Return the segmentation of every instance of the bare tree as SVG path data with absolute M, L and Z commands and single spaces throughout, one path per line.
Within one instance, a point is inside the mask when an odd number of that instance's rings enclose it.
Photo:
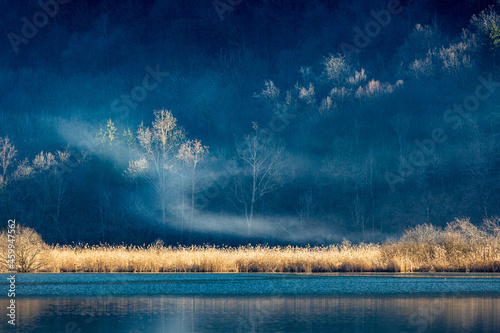
M 191 235 L 191 230 L 194 220 L 195 199 L 196 187 L 196 182 L 198 178 L 197 172 L 197 168 L 199 164 L 209 155 L 208 146 L 203 146 L 200 140 L 189 140 L 181 144 L 177 157 L 181 160 L 187 165 L 188 169 L 190 185 L 191 202 L 190 213 L 190 237 Z
M 106 145 L 112 146 L 116 144 L 118 142 L 119 138 L 117 132 L 117 130 L 114 123 L 111 119 L 109 119 L 106 126 L 106 129 L 100 128 L 99 132 L 96 136 L 95 141 L 100 145 Z M 126 130 L 124 133 L 127 134 Z M 127 139 L 130 140 L 130 138 Z
M 4 203 L 6 212 L 10 215 L 10 212 L 7 195 L 7 185 L 10 177 L 8 175 L 8 170 L 11 165 L 14 161 L 17 151 L 14 146 L 10 142 L 9 138 L 7 137 L 4 138 L 0 137 L 0 191 L 1 199 L 0 204 Z
M 409 152 L 408 133 L 410 129 L 411 121 L 411 117 L 408 115 L 397 115 L 391 122 L 393 128 L 396 133 L 398 141 L 398 148 L 399 152 L 398 156 L 399 166 L 398 168 L 399 174 L 403 181 L 406 181 L 406 178 L 410 176 L 414 173 L 414 167 L 409 163 L 407 159 Z M 406 187 L 402 185 L 400 188 L 399 197 L 401 208 L 405 210 L 407 209 L 409 205 L 407 195 L 407 191 Z
M 33 168 L 29 164 L 28 158 L 22 161 L 23 162 L 18 163 L 16 168 L 14 168 L 14 163 L 16 163 L 16 159 L 17 151 L 14 146 L 10 141 L 8 137 L 3 138 L 0 137 L 0 203 L 5 205 L 5 212 L 10 216 L 9 195 L 9 188 L 14 189 L 10 185 L 14 181 L 24 179 L 32 175 L 34 172 Z M 4 211 L 3 208 L 0 212 Z
M 474 121 L 469 120 L 464 130 L 464 142 L 462 143 L 461 152 L 464 157 L 466 186 L 465 190 L 470 201 L 474 202 L 474 206 L 477 207 L 479 217 L 488 219 L 489 215 L 488 209 L 491 204 L 491 199 L 498 188 L 498 182 L 493 181 L 495 173 L 495 166 L 493 162 L 496 158 L 495 145 L 496 143 L 494 138 L 481 131 L 478 125 Z
M 408 163 L 406 158 L 408 153 L 408 132 L 410 128 L 410 116 L 404 115 L 397 115 L 391 122 L 393 128 L 397 135 L 399 152 L 399 156 L 398 157 L 401 169 L 405 171 L 410 169 L 411 171 L 412 167 Z
M 312 188 L 309 189 L 309 190 L 300 196 L 299 201 L 299 207 L 296 209 L 301 222 L 305 224 L 311 222 L 314 218 L 316 211 L 318 207 L 318 203 L 316 202 Z
M 247 223 L 248 233 L 250 233 L 256 206 L 259 200 L 265 195 L 275 191 L 283 185 L 285 181 L 285 167 L 284 148 L 282 144 L 273 139 L 267 131 L 258 127 L 257 123 L 253 123 L 253 133 L 245 136 L 243 140 L 237 147 L 237 154 L 239 159 L 243 162 L 245 174 L 249 176 L 251 182 L 250 186 L 245 186 L 241 180 L 237 181 L 235 185 L 235 194 L 236 198 L 243 206 Z
M 0 190 L 4 190 L 6 185 L 8 181 L 7 172 L 9 168 L 13 162 L 17 151 L 14 146 L 10 142 L 9 138 L 7 137 L 4 138 L 0 137 L 0 177 Z
M 102 242 L 105 242 L 106 236 L 106 232 L 108 228 L 108 224 L 109 220 L 112 220 L 112 204 L 111 206 L 112 192 L 108 180 L 102 182 L 96 189 L 96 195 L 95 200 L 101 226 L 101 234 Z
M 64 176 L 64 168 L 68 163 L 70 156 L 69 151 L 58 151 L 54 154 L 41 152 L 30 162 L 28 158 L 18 163 L 16 168 L 11 168 L 15 162 L 15 156 L 17 152 L 14 147 L 10 142 L 8 138 L 0 138 L 0 193 L 6 206 L 6 212 L 10 215 L 10 210 L 8 198 L 8 191 L 12 192 L 13 187 L 8 185 L 13 181 L 19 181 L 33 176 L 35 186 L 30 188 L 29 192 L 25 196 L 32 196 L 33 201 L 40 202 L 44 214 L 49 218 L 52 227 L 56 228 L 60 233 L 60 224 L 63 214 L 69 203 L 67 192 L 67 180 Z
M 67 187 L 67 179 L 63 174 L 63 168 L 68 162 L 71 154 L 67 151 L 57 151 L 54 155 L 50 152 L 45 154 L 42 150 L 33 160 L 32 165 L 33 172 L 36 176 L 35 180 L 38 187 L 37 192 L 33 193 L 37 199 L 42 202 L 43 212 L 49 219 L 51 227 L 59 231 L 60 234 L 64 236 L 61 230 L 61 224 L 65 210 L 69 205 L 69 201 Z
M 179 147 L 184 137 L 184 133 L 177 125 L 177 121 L 170 111 L 166 110 L 162 110 L 154 112 L 155 118 L 152 124 L 152 129 L 141 124 L 137 133 L 137 137 L 140 147 L 139 151 L 140 159 L 129 162 L 127 173 L 131 175 L 143 175 L 155 190 L 158 197 L 162 216 L 162 221 L 165 225 L 166 219 L 168 183 Z

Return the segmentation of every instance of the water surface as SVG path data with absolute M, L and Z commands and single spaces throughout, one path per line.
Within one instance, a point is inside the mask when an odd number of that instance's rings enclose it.
M 500 278 L 493 274 L 342 274 L 316 275 L 272 274 L 23 274 L 16 276 L 18 326 L 13 330 L 3 319 L 1 332 L 126 332 L 130 333 L 147 332 L 395 332 L 500 332 Z M 7 302 L 6 293 L 1 293 L 0 306 L 5 309 Z M 2 282 L 1 287 L 7 290 L 7 284 Z M 1 275 L 1 281 L 6 281 L 6 275 Z

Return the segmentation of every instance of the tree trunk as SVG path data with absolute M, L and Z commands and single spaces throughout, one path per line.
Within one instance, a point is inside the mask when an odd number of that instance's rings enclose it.
M 189 243 L 191 243 L 192 225 L 193 227 L 194 219 L 194 207 L 195 201 L 194 203 L 195 189 L 195 168 L 194 166 L 193 170 L 191 182 L 191 207 L 189 235 Z
M 182 197 L 181 212 L 181 228 L 180 243 L 182 243 L 184 227 L 185 217 L 184 218 L 185 208 L 185 204 L 184 181 L 184 177 L 181 177 L 181 193 Z
M 250 213 L 248 221 L 247 220 L 248 226 L 248 233 L 250 236 L 251 230 L 251 226 L 253 218 L 255 201 L 256 201 L 256 171 L 254 166 L 253 170 L 252 189 L 252 193 L 250 209 Z

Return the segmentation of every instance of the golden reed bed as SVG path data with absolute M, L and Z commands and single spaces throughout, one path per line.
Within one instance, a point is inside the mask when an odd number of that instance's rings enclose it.
M 209 272 L 223 273 L 244 272 L 302 272 L 306 273 L 325 272 L 440 272 L 500 272 L 500 237 L 499 218 L 486 220 L 482 228 L 478 228 L 465 219 L 458 219 L 449 223 L 446 228 L 442 229 L 426 224 L 407 230 L 399 240 L 388 240 L 382 244 L 355 244 L 346 243 L 324 247 L 280 247 L 258 246 L 225 247 L 205 246 L 179 247 L 165 247 L 160 240 L 148 246 L 139 247 L 133 246 L 48 246 L 43 243 L 39 235 L 30 228 L 19 228 L 16 248 L 17 270 L 36 272 Z M 1 248 L 2 271 L 7 272 L 5 242 L 6 235 L 1 234 Z

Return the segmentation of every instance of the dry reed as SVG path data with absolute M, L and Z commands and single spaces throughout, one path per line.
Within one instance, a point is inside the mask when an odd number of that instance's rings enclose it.
M 46 246 L 37 258 L 36 272 L 206 272 L 223 273 L 246 272 L 302 272 L 306 273 L 325 272 L 432 272 L 436 271 L 449 272 L 500 272 L 500 218 L 485 220 L 482 230 L 478 229 L 466 219 L 458 219 L 449 223 L 446 228 L 442 229 L 426 224 L 407 230 L 400 240 L 394 241 L 387 241 L 383 244 L 353 244 L 346 242 L 339 245 L 316 247 L 277 247 L 262 246 L 218 247 L 214 246 L 166 247 L 159 241 L 148 246 L 111 246 L 107 245 L 95 246 L 82 245 L 70 246 Z

